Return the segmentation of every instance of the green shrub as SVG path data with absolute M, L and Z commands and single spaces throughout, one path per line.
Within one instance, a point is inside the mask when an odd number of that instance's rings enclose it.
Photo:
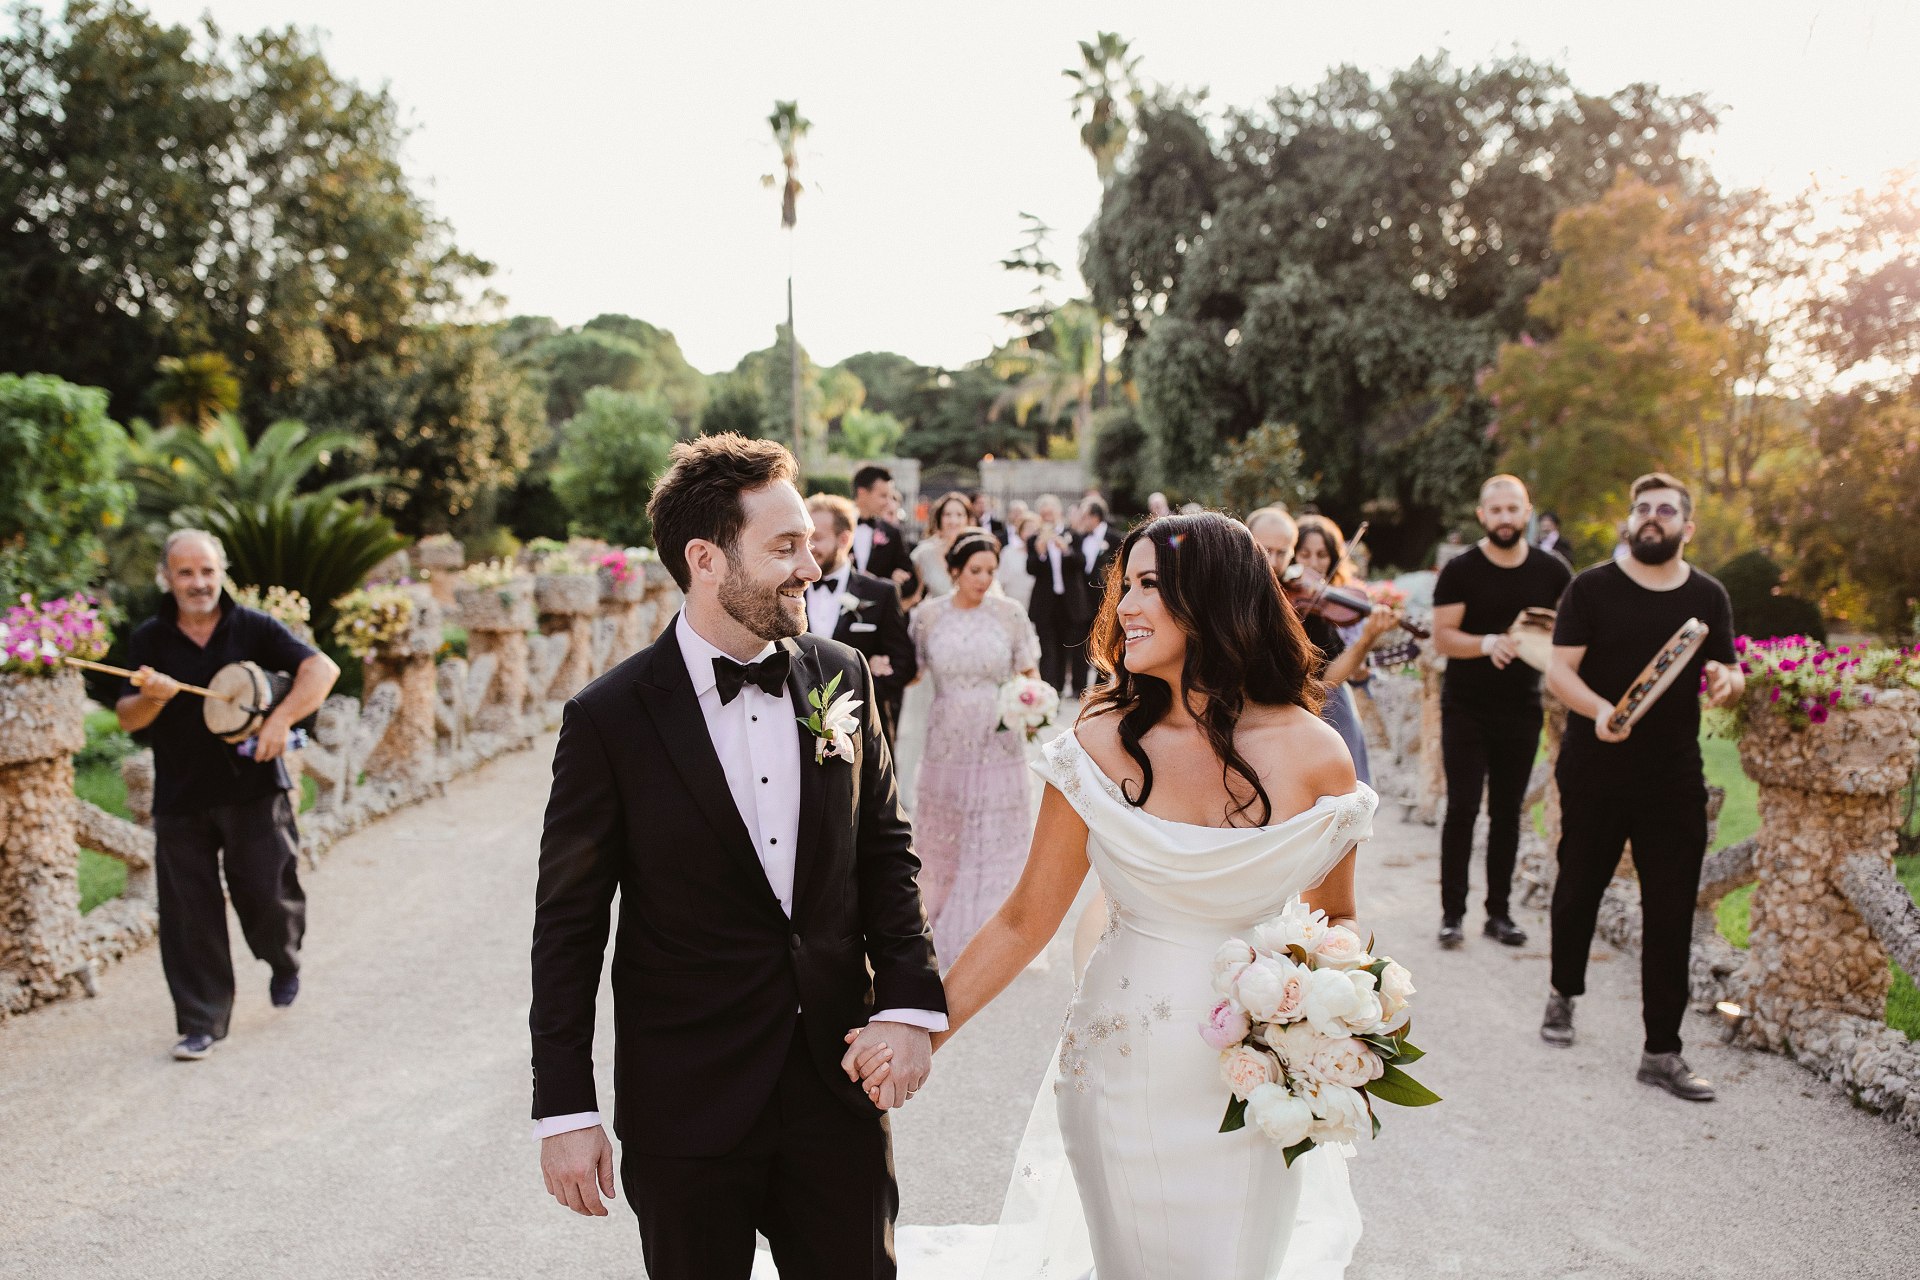
M 64 595 L 89 588 L 105 568 L 102 534 L 122 522 L 133 499 L 131 488 L 115 478 L 125 443 L 120 429 L 107 416 L 107 394 L 97 388 L 79 387 L 52 376 L 0 374 L 0 509 L 0 599 L 12 600 L 25 591 L 42 598 Z
M 568 511 L 573 534 L 601 538 L 617 545 L 634 546 L 649 544 L 652 533 L 645 512 L 646 496 L 668 465 L 678 430 L 665 405 L 656 397 L 598 387 L 586 390 L 582 411 L 565 424 L 552 481 L 554 491 Z
M 1758 639 L 1805 635 L 1824 642 L 1828 633 L 1819 608 L 1811 601 L 1782 591 L 1783 571 L 1763 552 L 1755 549 L 1732 559 L 1715 573 L 1730 594 L 1736 633 Z
M 269 502 L 238 505 L 222 501 L 207 513 L 207 527 L 222 539 L 229 558 L 229 577 L 237 582 L 283 586 L 301 593 L 313 606 L 312 628 L 316 636 L 331 636 L 335 614 L 333 602 L 356 588 L 375 565 L 406 545 L 388 520 L 337 498 L 311 495 Z

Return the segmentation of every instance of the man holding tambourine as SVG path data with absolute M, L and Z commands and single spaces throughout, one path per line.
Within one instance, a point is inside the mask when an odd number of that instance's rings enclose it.
M 1688 1100 L 1711 1101 L 1714 1086 L 1691 1071 L 1680 1055 L 1682 1019 L 1688 1002 L 1691 930 L 1707 836 L 1707 797 L 1699 746 L 1699 689 L 1715 707 L 1738 701 L 1745 689 L 1735 653 L 1730 599 L 1720 582 L 1687 563 L 1681 551 L 1694 532 L 1691 496 L 1682 482 L 1662 472 L 1639 477 L 1632 486 L 1625 542 L 1630 555 L 1584 571 L 1569 585 L 1557 611 L 1547 684 L 1571 711 L 1556 773 L 1563 808 L 1559 868 L 1552 906 L 1552 989 L 1540 1033 L 1551 1045 L 1566 1046 L 1573 1042 L 1572 1002 L 1585 990 L 1585 973 L 1599 906 L 1626 844 L 1630 841 L 1643 902 L 1642 998 L 1645 1045 L 1637 1078 Z
M 336 663 L 300 641 L 275 618 L 238 605 L 224 589 L 225 556 L 217 537 L 200 530 L 180 530 L 168 537 L 155 578 L 167 592 L 157 616 L 142 624 L 129 639 L 129 660 L 136 667 L 115 707 L 122 727 L 153 747 L 155 763 L 154 819 L 161 959 L 176 1010 L 178 1060 L 201 1059 L 227 1034 L 234 997 L 234 977 L 228 945 L 222 873 L 251 952 L 272 968 L 270 999 L 278 1007 L 290 1006 L 299 990 L 299 952 L 304 932 L 305 900 L 297 875 L 298 836 L 284 760 L 289 730 L 321 705 L 340 673 Z M 294 672 L 283 695 L 243 707 L 222 705 L 219 713 L 254 718 L 251 757 L 242 755 L 231 735 L 216 734 L 204 709 L 221 696 L 224 670 L 247 664 L 259 672 Z

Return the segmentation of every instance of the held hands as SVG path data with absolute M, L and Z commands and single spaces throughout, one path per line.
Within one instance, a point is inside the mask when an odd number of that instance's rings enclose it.
M 547 1191 L 564 1206 L 583 1216 L 607 1216 L 608 1211 L 601 1199 L 616 1196 L 611 1145 L 603 1129 L 598 1125 L 545 1137 L 541 1144 L 541 1168 Z
M 876 677 L 886 678 L 893 675 L 893 666 L 890 658 L 886 655 L 876 655 L 869 660 L 870 671 Z
M 925 1029 L 902 1023 L 872 1022 L 863 1029 L 850 1030 L 844 1040 L 850 1047 L 840 1063 L 850 1080 L 861 1084 L 876 1107 L 886 1111 L 903 1106 L 924 1083 L 930 1071 L 930 1035 Z

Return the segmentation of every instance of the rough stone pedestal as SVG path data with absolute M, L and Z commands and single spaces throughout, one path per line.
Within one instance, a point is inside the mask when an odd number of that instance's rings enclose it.
M 527 635 L 536 623 L 534 578 L 524 575 L 498 587 L 476 587 L 462 583 L 457 592 L 459 620 L 469 634 L 469 657 L 473 660 L 491 656 L 495 663 L 492 677 L 483 693 L 476 724 L 482 731 L 516 733 L 522 730 L 529 697 L 529 650 Z
M 601 582 L 596 575 L 539 574 L 534 581 L 541 634 L 548 636 L 566 635 L 568 648 L 551 683 L 547 688 L 534 691 L 536 696 L 551 701 L 564 701 L 585 686 L 594 676 L 594 619 L 600 608 Z
M 432 782 L 436 773 L 436 721 L 437 699 L 435 657 L 441 642 L 444 615 L 431 590 L 423 586 L 408 589 L 414 603 L 413 622 L 406 634 L 370 654 L 365 663 L 364 691 L 369 696 L 384 683 L 398 683 L 400 703 L 366 766 L 368 770 L 406 783 Z
M 1741 975 L 1751 1016 L 1743 1032 L 1747 1041 L 1781 1050 L 1833 1013 L 1882 1022 L 1890 979 L 1886 953 L 1846 893 L 1841 880 L 1847 860 L 1865 857 L 1891 867 L 1899 817 L 1899 794 L 1913 774 L 1920 717 L 1920 695 L 1893 690 L 1872 707 L 1834 712 L 1826 724 L 1795 728 L 1782 716 L 1756 711 L 1739 745 L 1745 771 L 1759 786 L 1760 830 L 1756 838 L 1749 958 Z
M 92 981 L 80 928 L 73 753 L 85 746 L 84 687 L 79 673 L 69 670 L 50 676 L 0 675 L 0 1016 L 57 997 L 70 979 Z
M 442 609 L 451 610 L 455 604 L 460 571 L 465 563 L 465 549 L 458 540 L 434 539 L 421 541 L 412 550 L 412 557 L 419 570 L 426 576 L 426 582 L 436 602 Z

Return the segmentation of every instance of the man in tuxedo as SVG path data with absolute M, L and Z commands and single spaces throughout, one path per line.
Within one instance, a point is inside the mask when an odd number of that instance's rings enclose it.
M 904 598 L 911 598 L 918 589 L 919 581 L 911 560 L 911 549 L 899 525 L 889 518 L 889 513 L 898 499 L 890 470 L 877 465 L 869 464 L 858 469 L 853 477 L 854 502 L 858 515 L 853 548 L 853 564 L 859 571 L 892 582 Z
M 969 491 L 967 495 L 973 519 L 975 525 L 986 530 L 995 537 L 1002 549 L 1008 547 L 1011 537 L 1008 523 L 993 514 L 993 499 L 978 489 Z
M 1085 573 L 1070 592 L 1070 613 L 1073 623 L 1073 640 L 1070 646 L 1070 663 L 1083 693 L 1091 684 L 1094 677 L 1086 647 L 1092 624 L 1102 602 L 1107 578 L 1122 541 L 1110 530 L 1108 509 L 1103 499 L 1091 497 L 1082 502 L 1076 512 L 1073 524 L 1076 548 Z
M 684 608 L 656 642 L 589 685 L 566 705 L 542 838 L 532 953 L 533 1114 L 548 1191 L 578 1213 L 602 1217 L 613 1190 L 613 1152 L 601 1126 L 592 1057 L 596 999 L 615 892 L 621 900 L 612 962 L 622 1177 L 639 1221 L 646 1267 L 653 1280 L 748 1280 L 757 1231 L 767 1237 L 782 1276 L 824 1280 L 895 1277 L 891 1231 L 898 1200 L 885 1115 L 926 1079 L 929 1033 L 946 1027 L 944 995 L 916 880 L 918 870 L 867 665 L 855 650 L 807 633 L 806 588 L 819 577 L 793 459 L 780 445 L 727 433 L 680 443 L 648 506 L 660 559 L 687 597 Z M 892 1077 L 870 1098 L 842 1064 L 880 1043 L 892 1053 Z M 798 721 L 827 690 L 857 700 L 856 714 L 821 716 L 821 733 Z
M 1556 512 L 1541 512 L 1538 518 L 1539 537 L 1535 545 L 1541 550 L 1549 553 L 1558 558 L 1570 568 L 1572 567 L 1570 552 L 1561 534 L 1559 521 Z
M 1028 568 L 1035 581 L 1028 609 L 1040 644 L 1039 675 L 1063 696 L 1070 696 L 1081 676 L 1069 648 L 1074 641 L 1075 613 L 1084 607 L 1085 568 L 1080 556 L 1080 542 L 1064 524 L 1061 499 L 1054 494 L 1042 494 L 1034 506 L 1042 524 L 1028 544 Z
M 814 527 L 811 549 L 823 575 L 807 589 L 808 629 L 812 634 L 830 637 L 859 651 L 866 658 L 873 676 L 884 729 L 890 747 L 897 741 L 896 731 L 904 689 L 917 675 L 917 658 L 897 590 L 891 583 L 854 569 L 851 557 L 857 511 L 851 502 L 835 495 L 815 494 L 806 501 Z

